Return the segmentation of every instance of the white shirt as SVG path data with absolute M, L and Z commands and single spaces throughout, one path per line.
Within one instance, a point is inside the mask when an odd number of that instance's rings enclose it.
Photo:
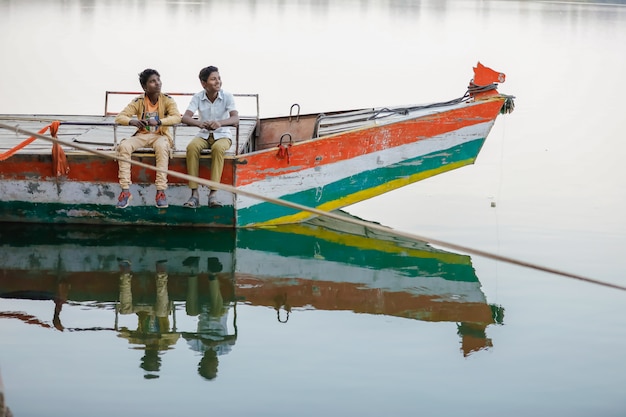
M 234 339 L 229 338 L 228 329 L 228 307 L 223 315 L 219 317 L 213 317 L 209 311 L 209 307 L 204 305 L 199 316 L 197 335 L 199 337 L 187 341 L 190 348 L 194 351 L 203 352 L 210 348 L 214 350 L 219 355 L 223 355 L 229 353 L 235 343 Z M 207 343 L 203 343 L 204 339 Z
M 234 98 L 232 94 L 223 90 L 220 90 L 216 99 L 213 103 L 206 97 L 206 93 L 204 90 L 193 95 L 187 110 L 194 114 L 198 113 L 199 118 L 201 122 L 215 120 L 220 121 L 230 117 L 230 112 L 236 109 Z M 196 135 L 208 140 L 210 133 L 213 133 L 214 139 L 225 138 L 232 139 L 231 127 L 227 126 L 218 128 L 214 131 L 210 131 L 206 129 L 201 129 Z

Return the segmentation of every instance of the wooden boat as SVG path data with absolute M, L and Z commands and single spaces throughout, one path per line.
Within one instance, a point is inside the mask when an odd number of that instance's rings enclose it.
M 156 314 L 160 309 L 174 326 L 162 326 L 158 333 L 161 340 L 172 343 L 182 336 L 188 339 L 199 338 L 195 321 L 191 327 L 184 324 L 204 312 L 223 306 L 222 315 L 242 303 L 276 310 L 276 320 L 287 323 L 290 316 L 307 309 L 352 311 L 357 313 L 383 315 L 422 321 L 456 323 L 463 355 L 493 346 L 485 331 L 489 325 L 503 322 L 503 308 L 487 302 L 469 256 L 436 249 L 425 243 L 396 237 L 391 233 L 321 218 L 304 223 L 267 228 L 239 229 L 193 229 L 174 228 L 161 235 L 152 228 L 132 228 L 137 233 L 128 233 L 129 228 L 32 225 L 26 228 L 19 225 L 7 225 L 0 230 L 0 298 L 20 300 L 20 311 L 0 311 L 0 319 L 19 319 L 29 324 L 62 330 L 113 330 L 123 333 L 137 345 L 154 336 L 154 332 L 134 330 L 137 325 L 120 325 L 125 313 Z M 27 314 L 27 300 L 52 300 L 49 315 L 39 317 Z M 99 322 L 85 328 L 89 311 L 109 312 L 107 323 Z M 231 332 L 227 342 L 233 342 L 237 335 Z M 72 313 L 81 317 L 72 319 Z
M 227 227 L 231 228 L 296 223 L 315 217 L 312 212 L 257 199 L 259 195 L 325 211 L 340 209 L 420 180 L 474 163 L 498 114 L 513 111 L 513 97 L 497 93 L 497 83 L 504 82 L 505 76 L 478 63 L 466 95 L 446 102 L 300 115 L 298 105 L 292 106 L 289 116 L 260 119 L 257 95 L 238 95 L 241 100 L 248 99 L 256 101 L 256 114 L 243 116 L 235 132 L 236 138 L 225 163 L 222 183 L 237 188 L 242 194 L 222 190 L 217 192 L 222 208 L 207 208 L 206 193 L 201 193 L 203 207 L 196 209 L 182 207 L 190 194 L 186 180 L 170 173 L 168 193 L 169 209 L 154 208 L 154 172 L 144 166 L 133 166 L 131 191 L 134 197 L 131 206 L 123 210 L 115 208 L 119 191 L 115 148 L 119 140 L 132 134 L 135 128 L 114 125 L 114 115 L 108 108 L 110 94 L 138 94 L 108 92 L 104 116 L 0 115 L 0 153 L 0 222 L 20 222 Z M 186 173 L 185 148 L 198 129 L 180 125 L 174 128 L 175 146 L 168 168 L 174 173 Z M 62 146 L 40 145 L 41 140 L 15 151 L 24 138 L 16 136 L 16 132 L 38 132 L 59 121 L 56 135 Z M 132 158 L 151 166 L 155 164 L 152 150 L 139 150 Z M 201 158 L 200 177 L 209 179 L 210 153 Z M 67 165 L 60 167 L 59 161 L 67 160 Z M 100 151 L 96 156 L 89 149 Z

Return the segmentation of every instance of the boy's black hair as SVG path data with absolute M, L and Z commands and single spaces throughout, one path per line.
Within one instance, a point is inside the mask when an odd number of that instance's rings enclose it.
M 145 87 L 149 78 L 153 75 L 155 74 L 159 77 L 161 76 L 157 70 L 148 68 L 149 69 L 146 69 L 140 73 L 139 74 L 139 80 L 142 87 Z
M 206 81 L 212 72 L 219 72 L 218 68 L 214 66 L 209 66 L 202 69 L 199 74 L 199 79 L 202 81 L 206 82 Z

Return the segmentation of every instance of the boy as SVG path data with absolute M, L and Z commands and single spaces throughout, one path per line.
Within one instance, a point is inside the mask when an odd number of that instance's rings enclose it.
M 155 69 L 146 69 L 139 74 L 139 81 L 145 93 L 132 100 L 123 111 L 116 116 L 115 123 L 122 125 L 131 125 L 137 128 L 133 136 L 122 140 L 117 151 L 119 157 L 130 159 L 132 152 L 139 148 L 151 147 L 155 150 L 156 167 L 164 170 L 168 170 L 170 149 L 174 142 L 167 127 L 181 123 L 181 116 L 175 101 L 169 96 L 161 93 L 161 85 L 160 75 Z M 122 191 L 118 199 L 117 208 L 126 208 L 132 198 L 129 188 L 131 184 L 131 163 L 118 160 L 118 173 L 119 181 Z M 165 192 L 167 185 L 167 173 L 157 171 L 155 183 L 157 191 L 155 199 L 157 208 L 168 208 Z
M 199 173 L 199 161 L 201 150 L 211 148 L 211 181 L 220 183 L 223 170 L 225 152 L 232 146 L 232 135 L 229 126 L 236 126 L 239 122 L 239 116 L 235 106 L 234 95 L 221 89 L 222 83 L 218 68 L 214 66 L 207 66 L 200 71 L 199 77 L 203 90 L 195 94 L 182 118 L 182 122 L 188 125 L 197 127 L 201 129 L 193 140 L 188 144 L 186 154 L 187 171 L 189 175 L 197 177 Z M 183 206 L 196 209 L 199 205 L 198 183 L 190 181 L 191 197 Z M 216 198 L 216 189 L 211 188 L 209 195 L 209 207 L 220 207 L 221 205 Z M 200 120 L 192 118 L 197 111 Z

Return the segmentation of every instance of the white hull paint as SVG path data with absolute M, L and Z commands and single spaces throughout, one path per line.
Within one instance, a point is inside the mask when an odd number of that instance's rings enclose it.
M 373 269 L 312 258 L 302 258 L 295 262 L 290 262 L 282 256 L 253 250 L 238 249 L 236 271 L 259 277 L 299 278 L 323 282 L 324 281 L 360 284 L 365 288 L 396 292 L 403 292 L 418 295 L 429 295 L 436 296 L 437 300 L 444 301 L 466 303 L 485 303 L 486 300 L 478 280 L 472 282 L 452 281 L 436 276 L 425 276 L 411 277 L 403 276 L 399 270 L 385 269 Z
M 362 173 L 368 170 L 393 165 L 408 159 L 414 159 L 422 156 L 444 151 L 456 146 L 479 139 L 485 138 L 493 126 L 494 121 L 477 124 L 430 138 L 427 140 L 419 141 L 353 158 L 349 160 L 301 170 L 276 177 L 271 177 L 239 188 L 243 190 L 273 198 L 278 198 L 308 189 L 320 189 L 338 180 Z M 244 209 L 258 204 L 260 200 L 240 195 L 237 198 L 237 209 Z

